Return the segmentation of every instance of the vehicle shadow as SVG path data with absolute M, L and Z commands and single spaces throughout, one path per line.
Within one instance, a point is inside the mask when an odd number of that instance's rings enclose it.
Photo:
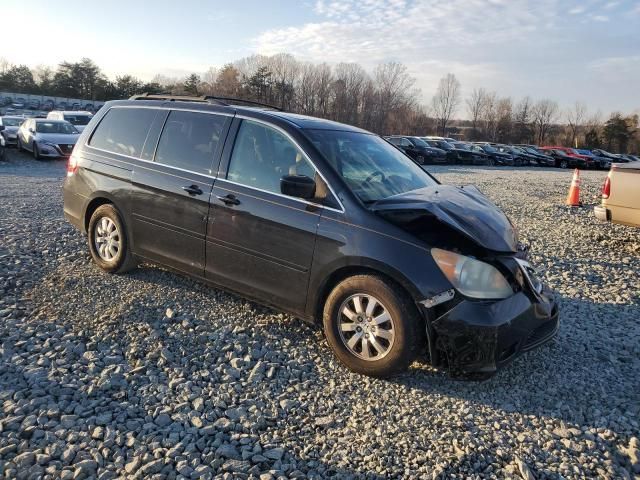
M 586 439 L 594 440 L 616 460 L 619 465 L 631 472 L 631 465 L 619 446 L 627 445 L 632 437 L 638 435 L 637 420 L 640 414 L 640 391 L 635 386 L 640 364 L 639 332 L 640 304 L 595 303 L 589 300 L 559 297 L 561 325 L 557 337 L 551 342 L 518 358 L 488 380 L 482 381 L 455 380 L 424 365 L 416 366 L 406 374 L 390 380 L 414 391 L 423 392 L 430 396 L 451 396 L 490 409 L 504 418 L 523 416 L 560 427 L 578 429 L 574 443 L 584 446 Z M 458 471 L 455 462 L 446 471 L 450 473 Z

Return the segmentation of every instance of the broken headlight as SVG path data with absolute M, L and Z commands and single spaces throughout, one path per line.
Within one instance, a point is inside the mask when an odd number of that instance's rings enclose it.
M 469 297 L 481 299 L 490 299 L 507 298 L 513 294 L 513 290 L 505 278 L 496 268 L 489 264 L 469 257 L 445 250 L 434 248 L 430 251 L 434 259 L 441 270 L 454 287 L 462 294 Z

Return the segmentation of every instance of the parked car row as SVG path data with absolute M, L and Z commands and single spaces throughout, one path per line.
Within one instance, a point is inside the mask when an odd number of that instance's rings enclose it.
M 89 111 L 51 111 L 46 118 L 38 118 L 18 116 L 8 116 L 0 117 L 0 134 L 3 146 L 15 146 L 20 151 L 27 151 L 33 154 L 35 159 L 69 157 L 81 132 L 93 116 Z
M 588 150 L 563 147 L 558 146 L 514 145 L 499 144 L 491 142 L 467 142 L 445 137 L 424 136 L 426 137 L 393 135 L 384 138 L 420 164 L 455 164 L 519 166 L 535 166 L 565 168 L 576 168 L 609 169 L 612 162 L 622 163 L 639 160 L 637 156 L 625 154 L 613 154 L 600 149 Z
M 90 102 L 83 103 L 79 102 L 70 102 L 62 101 L 57 103 L 50 99 L 42 101 L 36 99 L 28 100 L 22 97 L 13 98 L 8 96 L 6 96 L 0 99 L 0 106 L 12 108 L 16 110 L 41 110 L 47 112 L 55 110 L 88 111 L 93 112 L 97 111 L 94 103 Z

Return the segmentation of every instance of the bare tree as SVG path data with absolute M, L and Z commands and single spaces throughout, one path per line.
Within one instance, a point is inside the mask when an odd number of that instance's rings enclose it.
M 530 96 L 525 96 L 515 107 L 513 122 L 514 120 L 514 136 L 518 143 L 529 143 L 533 141 L 532 136 L 533 136 L 531 124 L 532 120 L 532 102 Z
M 11 64 L 6 58 L 2 57 L 0 57 L 0 74 L 4 74 L 11 66 Z
M 484 107 L 484 103 L 486 99 L 487 91 L 483 88 L 475 88 L 472 92 L 470 97 L 466 100 L 467 110 L 472 123 L 472 128 L 474 137 L 476 136 L 482 111 Z
M 511 141 L 513 126 L 513 105 L 510 97 L 506 97 L 498 99 L 496 106 L 497 123 L 496 130 L 496 140 L 505 143 Z
M 554 101 L 547 99 L 543 99 L 536 103 L 533 108 L 533 116 L 536 133 L 536 137 L 538 145 L 543 145 L 551 126 L 556 120 L 558 116 L 558 104 Z
M 213 95 L 215 90 L 215 86 L 218 76 L 219 72 L 216 67 L 211 67 L 202 75 L 202 80 L 199 87 L 202 93 L 206 95 Z
M 358 64 L 354 63 L 340 63 L 335 67 L 333 84 L 334 106 L 333 118 L 337 121 L 354 124 L 359 123 L 359 119 L 361 110 L 363 90 L 369 78 L 365 70 Z
M 582 127 L 586 117 L 587 113 L 587 108 L 585 104 L 577 101 L 573 106 L 573 107 L 567 110 L 566 115 L 567 122 L 571 133 L 571 140 L 570 142 L 571 146 L 575 146 L 577 149 L 577 140 L 579 131 Z
M 438 88 L 432 100 L 433 108 L 440 132 L 443 137 L 446 133 L 446 128 L 451 118 L 455 113 L 460 102 L 460 84 L 453 73 L 449 73 L 440 80 Z
M 492 141 L 496 141 L 498 120 L 498 111 L 497 106 L 498 100 L 496 92 L 485 92 L 483 104 L 480 115 L 482 126 L 483 135 L 488 139 Z
M 374 109 L 375 114 L 372 119 L 374 130 L 378 132 L 389 132 L 390 122 L 389 123 L 390 116 L 394 110 L 405 108 L 406 106 L 415 104 L 416 92 L 412 90 L 415 80 L 408 74 L 406 66 L 396 62 L 389 62 L 378 65 L 374 71 L 373 84 L 375 91 L 375 102 L 372 102 L 378 107 Z
M 294 84 L 300 70 L 299 62 L 290 54 L 282 53 L 269 57 L 266 65 L 272 73 L 277 98 L 280 108 L 289 109 L 294 97 Z

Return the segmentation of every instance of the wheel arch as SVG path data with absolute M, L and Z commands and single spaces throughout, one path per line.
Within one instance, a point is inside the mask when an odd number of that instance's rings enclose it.
M 312 301 L 311 308 L 311 315 L 315 323 L 320 323 L 325 302 L 331 292 L 339 283 L 347 278 L 357 275 L 374 275 L 394 284 L 402 290 L 411 299 L 414 304 L 419 294 L 416 288 L 402 275 L 398 272 L 394 272 L 390 269 L 372 262 L 353 264 L 342 265 L 332 270 L 322 281 L 318 286 L 317 293 Z
M 96 209 L 103 205 L 108 204 L 112 204 L 116 209 L 120 210 L 114 198 L 109 194 L 105 192 L 96 192 L 88 202 L 84 210 L 83 221 L 83 228 L 85 232 L 88 230 L 89 222 L 92 216 Z

